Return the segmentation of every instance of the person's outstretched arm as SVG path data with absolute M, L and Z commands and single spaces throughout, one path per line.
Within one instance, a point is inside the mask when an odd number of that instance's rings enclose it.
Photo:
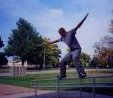
M 50 44 L 53 44 L 59 42 L 59 39 L 56 40 L 47 42 Z
M 75 30 L 76 30 L 81 27 L 81 26 L 84 22 L 89 14 L 88 12 L 86 15 L 82 20 L 75 28 Z

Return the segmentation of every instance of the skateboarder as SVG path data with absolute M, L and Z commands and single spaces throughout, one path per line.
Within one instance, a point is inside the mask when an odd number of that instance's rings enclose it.
M 81 79 L 82 78 L 86 77 L 86 74 L 82 65 L 81 64 L 80 60 L 81 48 L 75 36 L 75 35 L 77 31 L 81 26 L 86 19 L 88 15 L 88 12 L 86 15 L 80 23 L 73 29 L 67 32 L 65 29 L 66 28 L 61 27 L 58 31 L 59 35 L 60 33 L 61 38 L 54 41 L 50 41 L 49 44 L 51 44 L 56 43 L 61 41 L 66 43 L 70 50 L 70 52 L 66 54 L 64 58 L 61 60 L 60 67 L 60 74 L 59 78 L 60 80 L 66 77 L 66 66 L 69 62 L 72 58 L 73 59 L 74 65 L 77 70 L 78 75 Z

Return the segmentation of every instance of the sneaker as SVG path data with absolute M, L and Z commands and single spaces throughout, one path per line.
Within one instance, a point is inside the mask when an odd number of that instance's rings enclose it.
M 67 77 L 65 76 L 57 76 L 58 79 L 61 80 Z
M 80 78 L 85 78 L 86 77 L 86 73 L 84 72 L 80 72 L 79 75 Z

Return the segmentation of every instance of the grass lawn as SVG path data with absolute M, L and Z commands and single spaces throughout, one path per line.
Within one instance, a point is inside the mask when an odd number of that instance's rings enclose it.
M 25 87 L 31 87 L 31 82 L 32 80 L 36 80 L 38 81 L 38 85 L 41 86 L 55 86 L 56 82 L 56 76 L 58 75 L 58 71 L 50 72 L 52 71 L 47 72 L 49 71 L 45 72 L 47 71 L 43 72 L 43 71 L 41 72 L 36 74 L 32 74 L 21 77 L 16 77 L 4 76 L 0 76 L 0 83 L 15 85 Z M 99 71 L 95 70 L 91 71 L 91 70 L 86 73 L 91 74 L 96 74 L 97 76 L 101 74 L 110 74 L 108 73 L 112 74 L 113 72 L 113 71 L 109 70 L 111 71 L 106 70 L 102 71 L 103 70 Z M 113 78 L 100 78 L 95 80 L 97 81 L 95 82 L 109 82 L 113 83 Z M 64 80 L 60 82 L 62 83 L 67 83 L 78 84 L 80 83 L 80 79 L 78 80 Z M 73 69 L 72 71 L 68 71 L 67 74 L 68 76 L 66 77 L 75 77 L 73 76 L 77 77 L 77 75 L 75 75 L 75 71 Z M 83 79 L 83 83 L 91 83 L 92 81 L 92 79 Z M 55 79 L 53 80 L 43 80 L 45 79 Z

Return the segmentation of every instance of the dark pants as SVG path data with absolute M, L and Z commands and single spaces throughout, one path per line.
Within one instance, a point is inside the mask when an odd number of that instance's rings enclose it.
M 66 65 L 71 61 L 69 60 L 73 59 L 74 65 L 76 69 L 78 74 L 81 72 L 84 72 L 84 69 L 82 65 L 81 64 L 80 59 L 81 49 L 77 49 L 73 51 L 72 51 L 65 55 L 65 57 L 61 60 L 60 67 L 60 75 L 62 76 L 66 76 Z

